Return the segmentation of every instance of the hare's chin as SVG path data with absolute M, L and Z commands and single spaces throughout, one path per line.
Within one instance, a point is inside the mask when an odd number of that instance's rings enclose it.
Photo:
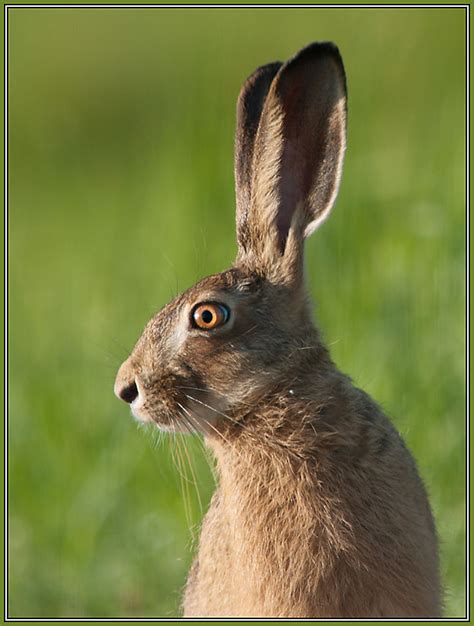
M 154 421 L 150 415 L 144 411 L 143 411 L 141 407 L 141 403 L 137 400 L 133 402 L 130 406 L 132 415 L 135 419 L 141 423 L 150 423 Z
M 143 409 L 142 403 L 137 398 L 131 405 L 131 413 L 135 420 L 142 424 L 154 424 L 160 431 L 171 433 L 189 433 L 189 429 L 185 425 L 181 423 L 178 417 L 171 422 L 166 423 L 160 420 L 159 417 L 156 419 Z

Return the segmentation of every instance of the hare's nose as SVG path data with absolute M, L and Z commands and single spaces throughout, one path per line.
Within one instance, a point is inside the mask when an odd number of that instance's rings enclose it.
M 135 382 L 134 382 L 129 385 L 120 389 L 117 394 L 121 399 L 130 404 L 137 398 L 138 394 L 138 390 L 137 386 Z
M 139 392 L 129 360 L 126 360 L 122 365 L 118 371 L 114 387 L 114 391 L 117 397 L 130 404 L 139 396 Z

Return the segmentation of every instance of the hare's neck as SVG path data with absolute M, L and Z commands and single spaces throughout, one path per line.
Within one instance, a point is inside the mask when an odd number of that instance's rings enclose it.
M 322 481 L 315 460 L 309 457 L 305 459 L 290 450 L 285 450 L 266 441 L 265 445 L 243 450 L 231 449 L 227 446 L 216 449 L 220 478 L 218 504 L 212 514 L 219 519 L 219 524 L 224 530 L 225 552 L 230 556 L 229 563 L 237 564 L 232 572 L 244 595 L 250 594 L 257 606 L 275 606 L 275 602 L 284 606 L 289 596 L 294 597 L 296 603 L 302 603 L 301 595 L 310 572 L 313 581 L 325 575 L 325 570 L 331 566 L 328 545 L 334 552 L 346 549 L 347 537 L 343 511 L 338 510 L 338 498 L 328 473 Z
M 361 391 L 353 388 L 345 377 L 336 373 L 322 393 L 315 391 L 311 398 L 294 396 L 285 397 L 281 394 L 242 425 L 241 432 L 232 437 L 216 438 L 209 442 L 216 456 L 220 480 L 218 504 L 212 513 L 226 531 L 225 548 L 239 568 L 235 575 L 243 576 L 242 584 L 260 595 L 260 602 L 269 595 L 287 594 L 290 581 L 303 586 L 310 572 L 313 581 L 325 576 L 332 566 L 333 555 L 350 550 L 349 522 L 341 503 L 348 499 L 342 492 L 345 488 L 343 459 L 365 454 L 372 444 L 363 415 L 365 410 L 375 414 L 377 409 Z M 294 594 L 302 592 L 300 587 L 295 587 Z

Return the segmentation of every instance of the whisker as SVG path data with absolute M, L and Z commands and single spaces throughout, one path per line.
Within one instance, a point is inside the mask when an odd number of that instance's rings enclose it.
M 178 389 L 185 390 L 198 391 L 204 393 L 209 393 L 209 390 L 205 388 L 190 386 L 180 385 L 176 385 L 177 390 Z M 213 389 L 211 393 L 227 398 L 227 394 L 218 391 Z M 244 406 L 251 406 L 251 404 L 241 400 L 240 403 Z
M 231 444 L 227 438 L 217 429 L 215 427 L 210 421 L 204 418 L 201 418 L 201 422 L 202 421 L 208 426 L 218 435 L 230 446 Z M 209 406 L 190 396 L 186 394 L 188 398 L 206 406 L 211 409 L 213 408 Z M 229 419 L 232 419 L 228 416 L 225 416 L 226 415 L 222 414 Z M 191 416 L 189 412 L 187 413 Z
M 223 441 L 229 445 L 229 447 L 233 447 L 231 442 L 226 438 L 224 434 L 219 431 L 209 420 L 205 419 L 203 421 L 205 422 L 207 426 L 211 428 Z M 234 448 L 234 450 L 241 459 L 241 454 L 238 450 L 238 449 Z M 213 474 L 215 478 L 217 478 L 216 476 L 213 470 Z
M 261 431 L 260 436 L 265 439 L 266 443 L 275 449 L 280 450 L 285 450 L 285 452 L 297 460 L 301 460 L 298 454 L 293 451 L 287 446 L 279 444 L 279 442 L 274 440 L 270 434 Z M 199 403 L 236 424 L 242 427 L 242 423 L 236 420 L 230 416 L 225 414 L 211 406 L 187 394 L 186 395 L 189 399 Z M 229 445 L 231 445 L 229 441 L 207 420 L 205 420 L 208 425 L 218 434 L 219 434 L 224 441 Z M 235 451 L 237 451 L 235 447 L 233 446 Z
M 209 420 L 205 418 L 200 418 L 209 428 L 213 430 L 215 434 L 219 437 L 230 447 L 232 447 L 239 458 L 242 459 L 243 457 L 241 453 L 224 434 L 217 429 Z M 218 478 L 214 464 L 214 458 L 209 450 L 205 449 L 206 459 L 209 465 L 214 479 L 217 485 L 218 481 Z
M 200 404 L 225 418 L 238 425 L 242 425 L 239 422 L 230 416 L 218 410 L 210 405 L 187 394 L 185 394 L 187 398 Z
M 194 438 L 194 441 L 198 441 L 201 451 L 208 466 L 211 472 L 215 485 L 217 485 L 218 479 L 215 466 L 215 459 L 212 454 L 208 447 L 206 446 L 202 437 L 199 436 Z M 196 433 L 201 433 L 203 429 L 202 430 L 202 425 L 196 417 L 183 406 L 181 405 L 184 410 L 186 410 L 187 415 L 192 427 L 194 427 Z M 204 421 L 207 426 L 213 427 L 207 420 L 200 420 Z M 220 435 L 217 430 L 216 433 Z
M 203 508 L 202 501 L 200 495 L 198 482 L 191 455 L 190 456 L 186 441 L 183 440 L 184 450 L 188 463 L 191 473 L 199 507 L 200 514 L 201 518 L 203 513 Z M 186 426 L 192 434 L 194 430 L 192 423 L 189 423 L 185 414 L 182 415 Z M 189 415 L 185 407 L 181 408 Z
M 208 390 L 204 388 L 189 386 L 180 385 L 176 385 L 176 388 L 181 389 L 190 390 L 194 390 L 206 393 Z M 213 390 L 213 393 L 217 393 L 224 396 L 226 394 L 221 393 L 217 391 Z
M 181 409 L 181 414 L 183 418 L 184 424 L 190 434 L 194 434 L 198 431 L 197 430 L 194 425 L 185 418 L 187 417 L 191 418 L 191 416 L 189 412 L 181 403 L 177 402 L 178 407 Z
M 197 488 L 197 483 L 194 471 L 191 465 L 183 433 L 177 432 L 173 439 L 175 445 L 172 454 L 174 463 L 179 475 L 185 515 L 188 528 L 194 542 L 195 538 L 195 527 L 192 500 L 189 485 L 193 483 L 198 497 L 201 514 L 202 517 L 202 506 Z M 186 466 L 183 455 L 183 447 L 189 464 L 194 482 L 189 477 L 186 471 Z M 178 427 L 177 421 L 173 416 L 172 421 L 172 425 Z M 186 422 L 184 427 L 188 428 Z
M 177 443 L 177 450 L 179 457 L 179 464 L 181 480 L 181 486 L 183 495 L 183 499 L 185 511 L 185 515 L 188 528 L 192 535 L 192 529 L 194 525 L 193 520 L 190 489 L 189 491 L 190 480 L 186 472 L 182 449 L 183 440 L 181 433 L 177 433 L 176 441 Z

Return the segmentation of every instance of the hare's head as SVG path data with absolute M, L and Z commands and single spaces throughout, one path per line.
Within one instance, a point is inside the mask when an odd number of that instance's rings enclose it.
M 258 68 L 244 84 L 238 100 L 235 162 L 238 256 L 231 270 L 206 278 L 173 300 L 149 322 L 131 355 L 121 366 L 115 384 L 116 394 L 131 405 L 134 416 L 143 421 L 154 421 L 163 429 L 178 430 L 195 429 L 209 431 L 226 415 L 231 419 L 242 419 L 258 399 L 273 389 L 291 385 L 298 376 L 298 361 L 291 357 L 306 344 L 317 344 L 316 332 L 312 326 L 303 279 L 303 242 L 327 216 L 335 199 L 341 172 L 345 142 L 346 92 L 343 65 L 337 48 L 330 43 L 315 43 L 305 48 L 285 64 L 275 63 Z

